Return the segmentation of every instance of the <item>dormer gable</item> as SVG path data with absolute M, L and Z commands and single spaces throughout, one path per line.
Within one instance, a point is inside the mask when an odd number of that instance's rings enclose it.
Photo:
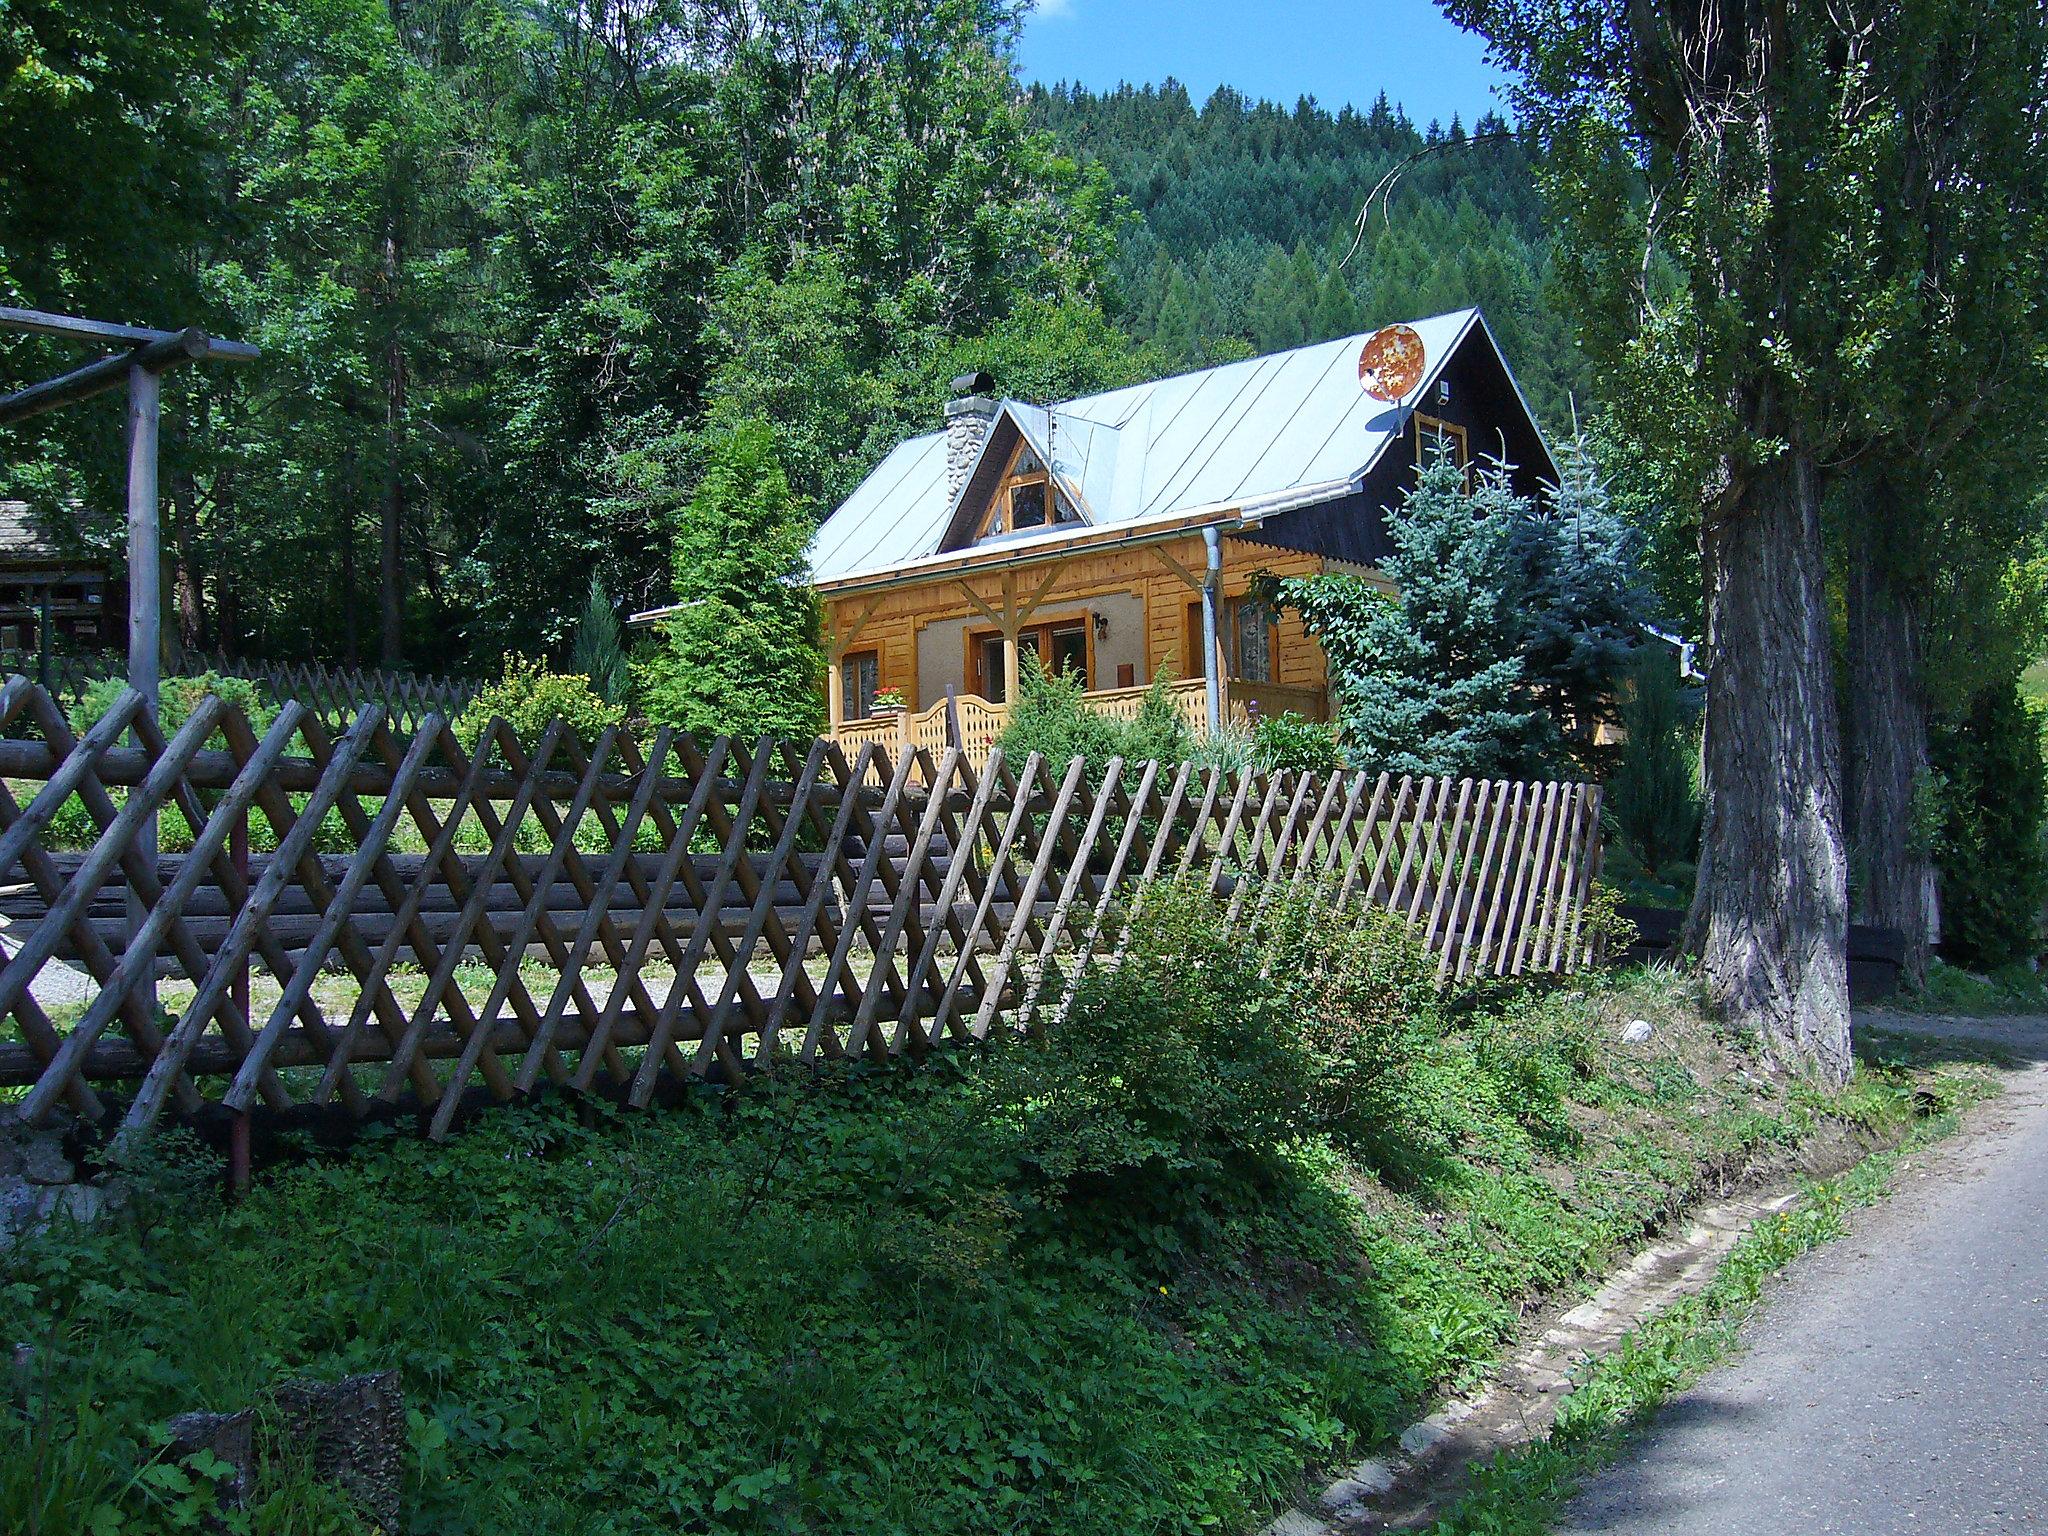
M 1081 494 L 1025 415 L 1045 413 L 1007 401 L 1001 404 L 980 445 L 980 449 L 955 494 L 940 550 L 954 550 L 1060 527 L 1081 527 L 1090 522 Z

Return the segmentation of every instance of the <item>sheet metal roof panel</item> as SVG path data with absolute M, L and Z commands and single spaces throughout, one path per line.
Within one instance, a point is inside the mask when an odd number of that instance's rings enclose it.
M 811 567 L 814 580 L 834 579 L 861 571 L 888 567 L 935 549 L 946 518 L 944 432 L 908 440 L 893 450 L 820 528 L 811 547 Z
M 1046 408 L 1005 400 L 1002 406 L 1046 456 L 1095 526 L 1131 523 L 1181 511 L 1273 496 L 1295 487 L 1343 480 L 1366 471 L 1405 423 L 1406 413 L 1365 396 L 1353 371 L 1363 334 L 1082 397 L 1053 406 L 1050 449 Z M 939 553 L 950 519 L 943 432 L 910 440 L 891 453 L 821 527 L 813 548 L 813 573 L 820 581 L 881 572 Z M 1470 309 L 1410 322 L 1421 335 L 1432 365 L 1425 386 L 1480 318 Z

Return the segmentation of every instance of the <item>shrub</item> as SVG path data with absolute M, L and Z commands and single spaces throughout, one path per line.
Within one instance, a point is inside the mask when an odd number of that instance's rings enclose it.
M 158 721 L 167 738 L 181 728 L 204 697 L 212 693 L 242 712 L 259 738 L 275 720 L 278 710 L 267 699 L 260 685 L 247 679 L 209 672 L 160 680 Z M 72 730 L 81 735 L 100 721 L 113 707 L 127 687 L 124 677 L 107 677 L 87 685 L 67 714 Z M 218 730 L 209 737 L 208 747 L 224 747 L 226 737 Z
M 1662 645 L 1643 645 L 1630 665 L 1628 696 L 1620 709 L 1625 738 L 1617 763 L 1605 787 L 1606 820 L 1652 881 L 1670 866 L 1695 860 L 1701 831 L 1701 802 L 1695 778 L 1697 756 L 1694 731 L 1698 708 L 1681 683 L 1673 657 Z
M 1943 949 L 1950 957 L 1981 970 L 2031 959 L 2040 950 L 2039 925 L 2044 894 L 2048 894 L 2048 859 L 2043 850 L 2044 809 L 2048 809 L 2048 775 L 2044 775 L 2040 720 L 2022 699 L 2014 679 L 1980 692 L 1960 718 L 1936 723 L 1930 741 L 1935 768 L 1945 782 L 1943 823 L 1937 859 L 1942 911 Z
M 621 723 L 625 710 L 597 695 L 588 678 L 575 674 L 548 673 L 541 661 L 514 654 L 506 657 L 501 678 L 481 691 L 455 723 L 457 735 L 466 748 L 473 749 L 486 724 L 494 716 L 502 716 L 529 748 L 556 717 L 562 718 L 581 743 L 589 746 L 605 728 Z
M 593 571 L 571 658 L 571 670 L 588 678 L 595 693 L 608 703 L 625 704 L 629 687 L 629 673 L 617 615 L 599 574 Z
M 1100 782 L 1104 765 L 1114 756 L 1133 761 L 1179 762 L 1189 755 L 1194 737 L 1173 704 L 1164 667 L 1152 683 L 1135 718 L 1124 720 L 1105 715 L 1086 705 L 1084 685 L 1075 676 L 1047 674 L 1035 653 L 1027 652 L 1021 657 L 1019 694 L 999 741 L 1006 760 L 1019 764 L 1029 752 L 1038 751 L 1058 773 L 1077 755 L 1091 763 L 1090 780 Z
M 1226 928 L 1220 906 L 1199 881 L 1177 881 L 1152 888 L 1117 964 L 1090 967 L 1068 1016 L 1025 1054 L 1018 1100 L 1025 1108 L 1025 1161 L 1073 1193 L 1098 1188 L 1170 1205 L 1211 1179 L 1259 1175 L 1296 1139 L 1326 1133 L 1349 1145 L 1368 1146 L 1394 1115 L 1404 1071 L 1437 1018 L 1430 964 L 1405 922 L 1383 911 L 1331 913 L 1312 898 L 1280 898 L 1236 932 Z
M 1288 711 L 1278 716 L 1262 717 L 1253 728 L 1253 757 L 1259 766 L 1269 772 L 1289 770 L 1326 774 L 1335 770 L 1340 763 L 1335 726 L 1310 720 L 1296 712 Z
M 823 722 L 821 610 L 805 569 L 805 550 L 817 524 L 809 509 L 793 491 L 782 467 L 783 435 L 764 421 L 752 420 L 708 434 L 703 474 L 675 523 L 671 563 L 677 612 L 663 627 L 662 641 L 635 671 L 648 718 L 704 736 L 729 734 L 750 740 L 764 732 L 790 741 L 814 738 Z

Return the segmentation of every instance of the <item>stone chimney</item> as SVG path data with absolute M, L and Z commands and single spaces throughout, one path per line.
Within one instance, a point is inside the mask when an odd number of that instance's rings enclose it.
M 998 403 L 993 396 L 994 380 L 986 371 L 958 375 L 951 383 L 952 396 L 945 406 L 948 495 L 955 497 L 968 476 L 998 410 Z

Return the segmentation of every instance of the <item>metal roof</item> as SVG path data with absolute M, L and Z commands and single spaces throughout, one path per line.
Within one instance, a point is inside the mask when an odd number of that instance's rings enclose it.
M 1211 510 L 1219 516 L 1295 500 L 1302 490 L 1326 499 L 1355 485 L 1405 426 L 1410 409 L 1376 402 L 1361 389 L 1356 369 L 1362 334 L 1040 407 L 1005 399 L 998 408 L 1049 462 L 1087 521 L 1004 539 L 1003 547 L 1055 545 L 1103 528 L 1131 524 L 1132 530 Z M 946 487 L 946 434 L 941 430 L 899 444 L 821 526 L 811 546 L 812 577 L 823 584 L 880 577 L 941 555 L 956 506 Z M 1413 395 L 1419 400 L 1471 329 L 1485 326 L 1476 308 L 1409 322 L 1423 339 L 1430 367 Z M 1001 434 L 992 425 L 984 447 Z

